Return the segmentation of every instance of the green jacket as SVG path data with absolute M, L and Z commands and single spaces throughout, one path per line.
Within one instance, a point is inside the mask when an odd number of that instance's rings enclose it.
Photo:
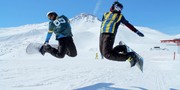
M 73 36 L 71 31 L 71 27 L 69 21 L 69 20 L 66 16 L 62 15 L 60 16 L 59 16 L 55 19 L 57 20 L 53 20 L 49 22 L 49 30 L 46 37 L 46 42 L 48 42 L 49 41 L 51 37 L 53 32 L 54 32 L 54 33 L 56 36 L 56 40 L 60 38 L 67 37 L 72 37 Z

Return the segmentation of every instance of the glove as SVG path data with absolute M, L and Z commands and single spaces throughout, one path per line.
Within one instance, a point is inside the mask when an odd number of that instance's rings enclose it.
M 139 31 L 134 32 L 141 37 L 144 37 L 144 34 Z

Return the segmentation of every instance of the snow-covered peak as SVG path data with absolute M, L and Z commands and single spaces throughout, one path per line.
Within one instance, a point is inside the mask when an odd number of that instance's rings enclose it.
M 99 21 L 97 17 L 93 15 L 84 13 L 81 13 L 81 14 L 74 17 L 75 18 L 70 19 L 71 23 L 78 22 L 94 22 Z

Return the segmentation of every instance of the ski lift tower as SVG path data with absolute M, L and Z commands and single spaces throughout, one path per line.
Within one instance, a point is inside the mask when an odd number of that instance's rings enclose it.
M 161 43 L 165 43 L 171 45 L 173 45 L 174 47 L 174 45 L 178 47 L 178 54 L 180 54 L 180 37 L 179 39 L 167 40 L 161 40 Z

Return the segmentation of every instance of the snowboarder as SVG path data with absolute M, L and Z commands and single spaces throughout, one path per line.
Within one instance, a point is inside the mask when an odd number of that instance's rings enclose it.
M 58 16 L 59 15 L 55 12 L 51 11 L 52 12 L 48 12 L 47 15 L 48 19 L 50 20 L 49 24 L 49 28 L 44 44 L 40 50 L 41 54 L 44 55 L 46 51 L 47 52 L 54 56 L 58 58 L 64 58 L 65 54 L 71 57 L 73 57 L 77 56 L 77 52 L 76 47 L 73 41 L 70 23 L 69 24 L 69 19 L 65 16 L 64 15 Z M 57 49 L 53 47 L 50 44 L 49 46 L 49 41 L 53 33 L 56 35 L 56 39 L 58 42 L 58 47 Z
M 102 22 L 100 32 L 100 51 L 102 55 L 106 58 L 110 60 L 119 61 L 124 61 L 128 60 L 130 63 L 132 68 L 136 63 L 138 61 L 136 60 L 137 58 L 134 52 L 126 53 L 120 53 L 120 51 L 127 52 L 126 49 L 126 47 L 122 45 L 117 45 L 117 46 L 113 48 L 113 46 L 114 42 L 118 27 L 120 24 L 121 23 L 122 23 L 135 33 L 141 37 L 144 37 L 143 33 L 142 33 L 138 30 L 126 20 L 124 16 L 121 14 L 122 8 L 123 10 L 123 5 L 117 1 L 115 1 L 111 7 L 109 12 L 104 13 L 102 20 Z

